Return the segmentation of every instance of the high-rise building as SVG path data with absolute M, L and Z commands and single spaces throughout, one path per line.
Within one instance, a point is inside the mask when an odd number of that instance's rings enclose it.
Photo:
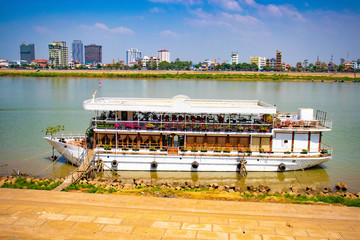
M 126 51 L 126 65 L 138 63 L 137 62 L 140 60 L 141 60 L 141 53 L 138 49 L 132 48 L 131 48 Z
M 68 56 L 68 48 L 65 41 L 53 41 L 55 42 L 51 43 L 48 45 L 49 49 L 49 58 L 50 62 L 54 68 L 59 68 L 68 67 L 68 61 L 69 63 Z
M 163 50 L 159 50 L 158 53 L 157 57 L 159 62 L 160 63 L 164 61 L 171 63 L 170 62 L 170 52 L 168 50 L 164 49 Z
M 72 47 L 72 60 L 81 64 L 84 64 L 84 46 L 81 40 L 73 40 Z
M 282 70 L 282 52 L 281 52 L 277 50 L 276 53 L 276 65 L 275 70 L 280 71 Z
M 238 64 L 239 60 L 239 56 L 237 52 L 233 52 L 231 55 L 231 63 L 234 64 L 232 63 L 237 64 Z
M 251 56 L 250 59 L 250 64 L 254 63 L 258 66 L 259 70 L 262 70 L 263 68 L 266 64 L 266 58 L 264 57 L 255 56 Z
M 94 44 L 90 44 L 85 46 L 85 64 L 100 63 L 102 63 L 102 46 Z
M 30 65 L 31 61 L 35 60 L 35 51 L 34 44 L 21 44 L 20 47 L 20 59 L 22 60 L 26 60 Z

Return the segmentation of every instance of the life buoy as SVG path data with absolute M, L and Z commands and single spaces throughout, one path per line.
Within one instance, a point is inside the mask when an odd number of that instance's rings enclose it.
M 283 163 L 282 163 L 278 165 L 278 170 L 281 171 L 285 171 L 286 169 L 286 165 Z
M 111 163 L 112 167 L 117 167 L 118 165 L 118 164 L 117 160 L 113 160 Z
M 196 161 L 193 161 L 195 162 L 191 162 L 193 163 L 191 164 L 193 168 L 197 169 L 199 165 L 200 164 Z
M 158 164 L 156 161 L 152 161 L 154 162 L 151 162 L 151 168 L 157 168 Z

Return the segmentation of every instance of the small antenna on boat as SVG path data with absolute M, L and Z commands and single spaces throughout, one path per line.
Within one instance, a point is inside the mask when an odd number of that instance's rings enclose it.
M 92 102 L 96 101 L 95 100 L 96 95 L 97 91 L 102 85 L 102 80 L 101 80 L 98 86 L 94 91 L 92 97 Z

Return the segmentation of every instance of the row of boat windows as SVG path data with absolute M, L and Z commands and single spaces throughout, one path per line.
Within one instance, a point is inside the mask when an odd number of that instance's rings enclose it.
M 265 115 L 268 120 L 268 113 L 261 116 L 253 115 L 227 114 L 177 114 L 157 113 L 145 112 L 147 113 L 137 112 L 128 112 L 124 111 L 118 112 L 110 111 L 108 112 L 102 112 L 95 120 L 114 120 L 116 119 L 124 121 L 153 121 L 176 122 L 185 122 L 212 123 L 224 123 L 231 122 L 229 123 L 244 122 L 252 122 L 256 121 L 263 124 Z M 271 119 L 272 122 L 272 116 Z
M 102 145 L 114 146 L 146 147 L 156 146 L 154 147 L 181 147 L 185 146 L 189 147 L 194 146 L 206 146 L 210 147 L 214 146 L 223 147 L 250 147 L 250 137 L 237 137 L 215 136 L 195 136 L 173 135 L 158 135 L 154 136 L 148 135 L 118 135 L 117 144 L 114 134 L 105 134 L 97 133 L 96 136 L 96 146 L 104 146 Z M 270 149 L 270 137 L 258 137 L 252 139 L 252 146 L 253 150 L 257 150 L 261 147 L 265 149 Z

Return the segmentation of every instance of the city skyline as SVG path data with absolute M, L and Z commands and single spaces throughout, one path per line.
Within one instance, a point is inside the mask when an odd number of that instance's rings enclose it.
M 359 11 L 360 7 L 357 1 L 340 2 L 336 1 L 297 1 L 283 0 L 279 1 L 243 0 L 165 0 L 131 1 L 125 0 L 120 2 L 110 1 L 103 5 L 91 0 L 86 2 L 74 2 L 66 1 L 55 8 L 52 2 L 39 1 L 36 5 L 26 1 L 5 1 L 6 8 L 0 8 L 0 34 L 4 37 L 0 38 L 0 58 L 11 60 L 20 59 L 18 48 L 21 42 L 35 43 L 36 59 L 48 58 L 48 43 L 55 41 L 65 41 L 70 45 L 75 38 L 86 44 L 95 42 L 103 47 L 103 63 L 110 63 L 119 60 L 125 60 L 125 50 L 134 47 L 141 50 L 144 56 L 155 56 L 159 49 L 171 50 L 172 60 L 179 58 L 184 61 L 188 60 L 196 63 L 208 59 L 212 60 L 231 61 L 231 52 L 239 52 L 239 62 L 248 62 L 250 56 L 263 56 L 274 59 L 276 50 L 283 52 L 283 61 L 292 65 L 307 59 L 311 62 L 315 62 L 318 56 L 322 62 L 329 62 L 333 54 L 335 64 L 339 64 L 341 58 L 355 60 L 360 57 L 360 47 L 356 40 L 360 37 L 359 23 L 360 19 Z

